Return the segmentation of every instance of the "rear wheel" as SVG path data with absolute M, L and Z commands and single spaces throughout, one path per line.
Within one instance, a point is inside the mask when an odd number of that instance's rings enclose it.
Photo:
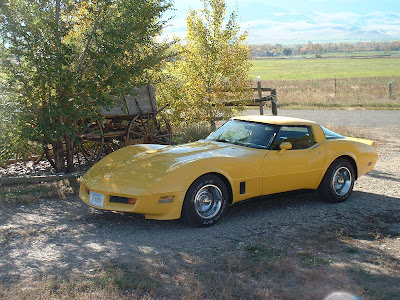
M 127 139 L 127 144 L 159 144 L 170 145 L 172 138 L 171 127 L 168 121 L 165 116 L 161 113 L 157 112 L 158 113 L 142 114 L 138 114 L 129 124 L 126 135 Z
M 323 201 L 333 203 L 337 203 L 345 201 L 349 197 L 352 192 L 354 184 L 355 179 L 355 175 L 354 169 L 352 165 L 348 160 L 343 158 L 338 158 L 340 159 L 335 160 L 328 169 L 318 189 L 318 191 Z
M 195 180 L 188 190 L 184 202 L 182 210 L 182 220 L 188 225 L 198 227 L 203 227 L 210 226 L 217 222 L 225 211 L 228 201 L 228 193 L 227 188 L 222 180 L 218 177 L 214 175 L 204 175 Z

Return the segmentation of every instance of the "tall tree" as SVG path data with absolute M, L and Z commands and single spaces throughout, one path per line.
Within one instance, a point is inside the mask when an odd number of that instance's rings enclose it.
M 56 171 L 73 171 L 73 145 L 76 140 L 77 120 L 84 120 L 94 115 L 99 105 L 111 104 L 111 95 L 122 95 L 128 93 L 144 74 L 145 70 L 157 68 L 165 57 L 170 46 L 166 43 L 158 42 L 157 37 L 166 23 L 161 19 L 162 15 L 170 6 L 168 0 L 27 0 L 5 0 L 0 2 L 0 40 L 2 49 L 1 58 L 1 67 L 5 75 L 6 83 L 3 87 L 4 94 L 13 102 L 14 112 L 18 120 L 19 131 L 25 139 L 36 141 L 44 145 L 51 144 L 54 151 L 54 162 Z
M 180 57 L 175 61 L 169 64 L 167 68 L 170 80 L 165 82 L 159 92 L 163 99 L 170 102 L 175 116 L 183 117 L 187 122 L 207 120 L 215 130 L 215 117 L 229 117 L 241 108 L 240 102 L 248 97 L 248 73 L 250 66 L 250 51 L 246 43 L 247 33 L 241 33 L 237 20 L 237 12 L 233 12 L 227 17 L 227 7 L 224 0 L 202 0 L 204 8 L 200 10 L 191 10 L 187 19 L 187 34 L 186 43 L 179 48 Z M 240 106 L 225 106 L 229 102 L 235 102 Z

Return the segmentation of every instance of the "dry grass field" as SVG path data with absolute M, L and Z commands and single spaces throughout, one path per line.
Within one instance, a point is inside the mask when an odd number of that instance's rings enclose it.
M 278 96 L 278 107 L 285 108 L 314 109 L 322 108 L 343 109 L 353 109 L 357 108 L 374 109 L 400 109 L 400 76 L 395 77 L 367 77 L 355 78 L 337 79 L 337 86 L 335 94 L 335 79 L 293 80 L 266 80 L 262 81 L 262 86 L 276 88 Z M 388 93 L 388 82 L 392 82 L 394 89 L 391 97 Z

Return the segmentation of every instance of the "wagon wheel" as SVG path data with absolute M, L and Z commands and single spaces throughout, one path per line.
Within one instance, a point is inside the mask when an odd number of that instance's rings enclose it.
M 122 147 L 122 143 L 120 139 L 113 137 L 105 137 L 104 142 L 104 147 L 103 151 L 105 155 L 109 154 L 121 148 Z
M 78 148 L 81 152 L 88 163 L 92 164 L 98 161 L 103 151 L 104 147 L 104 133 L 103 128 L 99 120 L 97 120 L 84 126 L 82 132 L 78 138 Z
M 126 144 L 139 144 L 144 143 L 157 144 L 171 144 L 172 135 L 171 131 L 171 127 L 168 121 L 165 116 L 161 113 L 138 114 L 130 123 L 127 130 L 126 139 Z
M 106 155 L 111 153 L 125 146 L 125 138 L 127 129 L 130 121 L 122 118 L 114 117 L 116 118 L 109 118 L 105 120 L 104 127 L 104 144 L 103 153 Z

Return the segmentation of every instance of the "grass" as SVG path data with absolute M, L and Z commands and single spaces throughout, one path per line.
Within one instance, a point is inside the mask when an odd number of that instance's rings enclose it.
M 263 80 L 308 80 L 334 78 L 335 76 L 339 79 L 352 78 L 377 77 L 388 76 L 400 77 L 400 58 L 370 59 L 344 59 L 338 58 L 336 59 L 291 59 L 253 60 L 249 78 L 255 81 L 258 75 Z
M 245 251 L 247 256 L 252 260 L 258 262 L 263 260 L 270 261 L 271 261 L 278 258 L 283 254 L 283 250 L 281 249 L 275 249 L 261 246 L 257 245 L 249 245 L 244 248 Z
M 353 59 L 336 57 L 329 59 L 253 59 L 249 77 L 255 86 L 257 75 L 261 78 L 263 87 L 277 88 L 278 106 L 282 108 L 303 109 L 342 109 L 355 108 L 378 109 L 400 109 L 400 58 L 383 58 Z M 384 55 L 388 53 L 384 52 L 372 52 L 362 53 L 366 55 Z M 392 95 L 389 95 L 388 82 L 392 82 L 393 90 Z M 346 53 L 350 55 L 361 55 L 361 53 Z
M 123 299 L 149 299 L 149 295 L 157 288 L 158 283 L 156 279 L 147 277 L 147 273 L 139 269 L 129 269 L 121 265 L 111 265 L 96 269 L 85 277 L 79 277 L 61 275 L 38 278 L 29 285 L 22 283 L 11 286 L 0 286 L 0 299 L 13 299 L 17 300 L 40 299 Z M 37 297 L 32 296 L 37 294 Z
M 275 240 L 268 235 L 259 237 L 256 244 L 245 242 L 241 252 L 231 255 L 209 255 L 205 260 L 188 253 L 176 253 L 173 260 L 166 256 L 129 263 L 114 263 L 87 270 L 83 275 L 45 275 L 26 282 L 18 282 L 6 284 L 0 282 L 0 299 L 146 299 L 322 299 L 333 291 L 345 291 L 355 294 L 363 299 L 397 299 L 400 280 L 397 260 L 376 250 L 382 241 L 373 240 L 367 241 L 363 240 L 363 225 L 342 229 L 353 232 L 353 237 L 344 236 L 333 226 L 322 225 L 318 228 L 301 228 L 283 240 Z M 229 253 L 229 244 L 225 250 Z M 159 259 L 163 264 L 156 263 Z M 360 241 L 362 246 L 357 246 Z
M 23 205 L 34 203 L 41 199 L 59 198 L 64 199 L 69 195 L 76 194 L 78 190 L 79 186 L 77 180 L 64 180 L 60 181 L 50 182 L 45 183 L 29 184 L 14 185 L 4 186 L 0 186 L 0 205 L 10 205 L 25 204 Z
M 301 261 L 302 266 L 309 267 L 318 267 L 331 264 L 332 262 L 332 260 L 319 257 L 315 257 L 312 253 L 304 252 L 306 253 L 301 253 L 299 254 Z
M 100 288 L 104 289 L 111 286 L 115 290 L 132 293 L 133 292 L 146 294 L 144 293 L 149 293 L 157 287 L 157 281 L 154 279 L 146 277 L 146 273 L 133 269 L 130 269 L 124 266 L 115 264 L 116 265 L 107 266 L 98 270 L 96 270 L 95 274 L 92 278 L 85 281 L 85 285 L 87 289 Z
M 351 108 L 356 109 L 360 108 L 371 109 L 400 109 L 400 73 L 399 76 L 387 77 L 378 77 L 338 78 L 336 81 L 336 93 L 335 90 L 335 82 L 334 78 L 326 79 L 298 80 L 266 80 L 262 81 L 262 86 L 275 88 L 277 89 L 278 107 L 283 108 L 306 109 L 347 109 Z M 392 82 L 393 86 L 393 92 L 390 97 L 388 93 L 388 82 Z

